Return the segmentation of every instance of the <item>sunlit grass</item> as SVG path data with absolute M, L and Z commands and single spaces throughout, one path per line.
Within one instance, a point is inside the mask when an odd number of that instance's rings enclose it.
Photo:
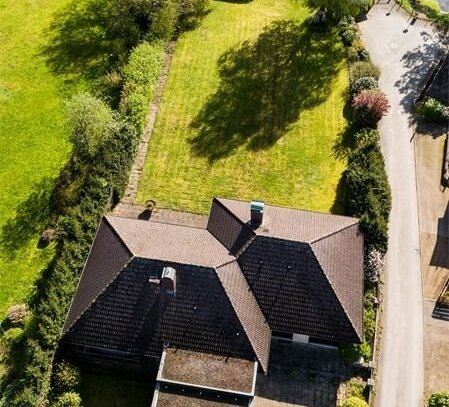
M 138 192 L 138 201 L 142 203 L 148 199 L 155 199 L 158 206 L 203 213 L 208 211 L 212 195 L 243 199 L 259 198 L 271 203 L 324 211 L 330 210 L 335 199 L 337 185 L 346 162 L 335 157 L 333 147 L 345 124 L 343 115 L 344 91 L 347 85 L 347 76 L 344 52 L 334 32 L 313 32 L 308 21 L 301 25 L 310 15 L 310 11 L 294 0 L 256 0 L 247 3 L 214 2 L 212 11 L 205 19 L 201 27 L 182 36 L 178 41 Z M 273 21 L 290 20 L 288 27 L 272 26 Z M 282 54 L 283 48 L 292 53 L 291 57 Z
M 49 71 L 41 51 L 47 40 L 46 31 L 53 18 L 54 12 L 63 5 L 65 1 L 45 0 L 26 0 L 22 1 L 0 0 L 0 36 L 2 44 L 0 55 L 0 149 L 1 153 L 0 166 L 0 184 L 1 188 L 0 209 L 0 233 L 6 223 L 16 216 L 16 207 L 27 199 L 32 190 L 43 188 L 41 181 L 47 178 L 54 178 L 66 159 L 69 149 L 64 121 L 62 97 L 60 92 L 64 84 L 62 80 L 54 77 Z M 9 305 L 25 300 L 31 290 L 39 270 L 46 265 L 53 253 L 51 249 L 41 250 L 36 247 L 38 234 L 28 233 L 24 230 L 31 226 L 25 222 L 19 225 L 14 235 L 17 242 L 2 242 L 0 249 L 0 320 Z M 44 188 L 50 187 L 51 183 L 46 183 Z M 34 202 L 29 202 L 29 207 L 33 206 Z M 27 237 L 23 239 L 22 230 Z M 11 251 L 11 245 L 16 248 Z

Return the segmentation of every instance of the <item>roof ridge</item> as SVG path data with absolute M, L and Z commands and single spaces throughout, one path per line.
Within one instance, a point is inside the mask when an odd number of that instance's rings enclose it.
M 268 324 L 258 302 L 247 281 L 238 263 L 237 259 L 236 259 L 218 266 L 214 270 L 221 285 L 225 294 L 228 299 L 231 306 L 239 322 L 243 329 L 253 351 L 260 364 L 266 373 L 267 367 L 263 362 L 261 357 L 255 347 L 251 339 L 247 329 L 245 325 L 242 321 L 235 307 L 233 302 L 228 293 L 217 271 L 218 269 L 233 263 L 235 263 L 240 271 L 242 275 L 243 280 L 248 288 L 247 292 L 251 295 L 254 300 L 257 307 L 264 320 L 265 325 L 267 325 L 271 333 L 271 329 Z M 268 359 L 269 357 L 269 350 L 268 352 Z
M 343 305 L 340 299 L 339 295 L 337 295 L 335 288 L 325 271 L 314 250 L 313 249 L 312 245 L 308 243 L 305 244 L 308 244 L 313 255 L 315 259 L 318 263 L 320 267 L 320 269 L 326 280 L 329 284 L 332 290 L 332 291 L 336 298 L 338 303 L 343 311 L 356 335 L 362 342 L 363 336 L 363 331 L 362 333 L 362 337 L 359 337 L 359 335 L 352 319 L 349 315 L 346 309 Z
M 124 219 L 128 221 L 132 221 L 150 224 L 158 224 L 184 228 L 193 229 L 204 230 L 208 230 L 205 228 L 199 227 L 199 226 L 180 224 L 172 222 L 163 221 L 157 220 L 151 220 L 151 218 L 147 220 L 145 219 L 140 219 L 130 218 L 122 216 L 112 215 L 104 215 L 105 218 L 115 218 Z M 119 233 L 117 232 L 114 227 L 114 231 L 118 234 Z M 197 214 L 191 213 L 195 215 Z M 113 227 L 112 224 L 111 227 Z M 184 212 L 187 213 L 189 212 Z
M 304 242 L 311 245 L 317 242 L 327 238 L 335 234 L 339 233 L 356 225 L 359 224 L 359 220 L 357 218 L 353 218 L 355 222 L 349 225 L 343 226 L 336 230 L 335 230 L 308 242 Z
M 334 214 L 330 213 L 313 210 L 308 209 L 296 208 L 292 206 L 285 206 L 264 202 L 265 206 L 288 210 L 318 214 L 319 215 L 335 217 L 347 219 L 356 219 L 351 216 Z M 214 197 L 214 200 L 215 199 L 221 203 L 220 201 L 221 199 L 230 201 L 234 201 L 244 203 L 248 203 L 251 201 L 241 199 L 227 198 Z M 229 209 L 225 207 L 229 211 L 233 214 L 233 212 L 229 210 Z M 222 206 L 224 206 L 223 203 Z

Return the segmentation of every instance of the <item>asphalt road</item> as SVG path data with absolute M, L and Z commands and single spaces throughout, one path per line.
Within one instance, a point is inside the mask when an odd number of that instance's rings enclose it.
M 382 342 L 376 396 L 376 407 L 421 407 L 423 403 L 423 306 L 421 268 L 420 268 L 418 215 L 414 149 L 412 140 L 413 134 L 412 117 L 410 113 L 414 97 L 435 58 L 437 46 L 430 26 L 418 21 L 411 25 L 408 15 L 398 10 L 396 3 L 392 0 L 388 3 L 375 5 L 368 14 L 366 20 L 360 23 L 363 41 L 370 53 L 373 60 L 381 69 L 380 87 L 388 95 L 391 106 L 390 113 L 380 122 L 381 141 L 392 191 L 393 203 L 389 227 L 389 250 L 387 256 L 385 275 L 385 297 Z

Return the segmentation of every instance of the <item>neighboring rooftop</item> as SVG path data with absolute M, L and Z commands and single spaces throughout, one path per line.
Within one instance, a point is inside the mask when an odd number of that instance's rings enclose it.
M 251 361 L 217 355 L 189 351 L 178 349 L 168 348 L 165 352 L 165 357 L 161 363 L 162 369 L 160 373 L 160 378 L 199 386 L 246 393 L 251 393 L 253 389 L 253 382 L 256 374 L 255 363 Z

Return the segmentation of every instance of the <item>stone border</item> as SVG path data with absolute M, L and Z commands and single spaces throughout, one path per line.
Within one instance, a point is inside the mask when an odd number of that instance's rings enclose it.
M 167 80 L 172 58 L 175 48 L 175 40 L 168 43 L 166 49 L 165 60 L 161 74 L 156 85 L 155 94 L 150 104 L 145 128 L 140 140 L 137 153 L 131 170 L 127 187 L 119 205 L 123 203 L 133 204 L 135 200 L 138 188 L 140 177 L 144 166 L 150 139 L 155 126 L 156 119 Z

